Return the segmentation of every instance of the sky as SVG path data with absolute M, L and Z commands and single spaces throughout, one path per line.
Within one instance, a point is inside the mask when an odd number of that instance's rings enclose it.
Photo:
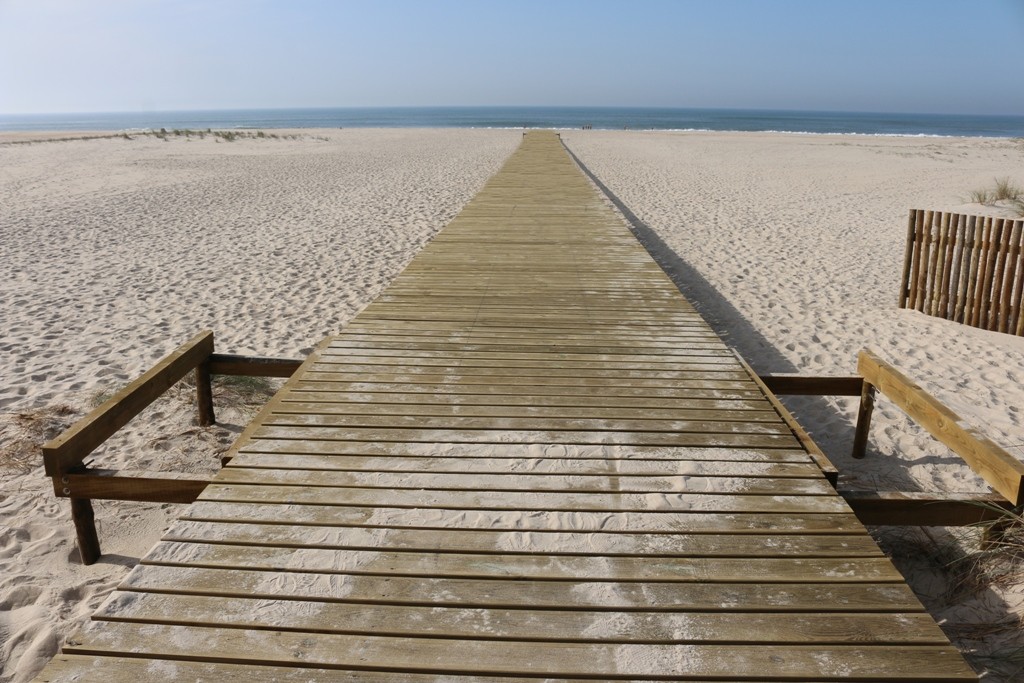
M 0 114 L 383 106 L 633 106 L 1024 115 L 1024 0 L 397 0 L 0 0 Z

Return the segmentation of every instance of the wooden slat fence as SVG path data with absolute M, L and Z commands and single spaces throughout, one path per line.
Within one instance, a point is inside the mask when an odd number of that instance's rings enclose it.
M 899 302 L 899 306 L 983 329 L 1024 336 L 1024 320 L 1021 303 L 1024 292 L 1024 220 L 934 211 L 910 210 L 907 241 Z

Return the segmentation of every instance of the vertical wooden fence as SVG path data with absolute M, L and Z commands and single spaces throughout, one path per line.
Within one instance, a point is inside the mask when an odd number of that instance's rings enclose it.
M 1021 219 L 976 216 L 934 211 L 910 210 L 908 233 L 899 304 L 901 308 L 915 309 L 926 314 L 989 330 L 1024 336 L 1024 318 L 1021 301 L 1024 290 L 1024 250 L 1022 246 L 1024 223 Z

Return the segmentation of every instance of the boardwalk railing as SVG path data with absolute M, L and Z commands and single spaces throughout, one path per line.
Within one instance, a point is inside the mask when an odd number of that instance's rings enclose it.
M 918 385 L 869 350 L 863 350 L 858 357 L 858 370 L 864 378 L 865 389 L 862 400 L 867 396 L 868 403 L 874 404 L 870 394 L 876 388 L 938 440 L 952 449 L 959 455 L 998 492 L 1016 505 L 1024 504 L 1024 464 L 975 429 L 967 425 L 956 413 L 928 394 Z M 857 441 L 858 445 L 853 454 L 855 458 L 863 458 L 870 420 L 870 409 L 858 424 L 858 432 L 863 432 L 865 436 Z
M 1024 292 L 1024 221 L 1018 219 L 975 216 L 935 211 L 911 210 L 908 222 L 908 234 L 899 301 L 899 306 L 983 329 L 1024 336 L 1024 320 L 1021 303 Z
M 63 433 L 42 446 L 45 473 L 52 478 L 56 496 L 69 498 L 83 564 L 93 564 L 100 554 L 91 500 L 98 499 L 180 503 L 191 503 L 209 482 L 205 480 L 151 476 L 87 467 L 84 460 L 109 438 L 190 372 L 195 372 L 199 425 L 208 426 L 215 422 L 211 378 L 213 374 L 232 375 L 290 377 L 300 365 L 300 361 L 249 357 L 214 353 L 214 340 L 212 331 L 203 331 L 168 355 L 150 370 L 110 398 Z
M 1024 504 L 1024 463 L 964 422 L 956 413 L 927 393 L 918 385 L 869 350 L 863 350 L 858 357 L 858 377 L 810 377 L 787 375 L 762 376 L 757 379 L 763 387 L 774 394 L 850 396 L 861 395 L 854 439 L 853 458 L 865 457 L 876 394 L 881 393 L 933 436 L 960 456 L 969 467 L 989 484 L 995 494 L 892 492 L 839 490 L 863 524 L 874 525 L 960 526 L 1006 519 L 1003 510 L 1018 509 Z M 828 462 L 825 456 L 788 414 L 783 413 L 785 419 L 816 460 Z M 777 409 L 786 411 L 779 403 Z

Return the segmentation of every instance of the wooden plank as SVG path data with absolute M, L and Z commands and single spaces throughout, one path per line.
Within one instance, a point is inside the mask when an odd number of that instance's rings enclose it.
M 784 434 L 707 431 L 694 424 L 693 432 L 665 432 L 643 431 L 634 432 L 594 431 L 519 430 L 514 432 L 484 428 L 476 429 L 353 427 L 270 426 L 256 426 L 252 435 L 253 439 L 318 441 L 369 442 L 470 443 L 483 444 L 515 442 L 525 444 L 552 444 L 556 443 L 598 445 L 605 444 L 639 446 L 668 446 L 758 449 L 763 448 L 797 449 L 801 444 L 791 434 Z
M 826 377 L 791 375 L 760 375 L 759 379 L 769 391 L 776 395 L 806 395 L 829 396 L 860 396 L 862 389 L 863 380 L 860 376 L 846 377 Z
M 703 558 L 687 561 L 674 558 L 511 556 L 507 565 L 485 556 L 445 554 L 432 563 L 424 553 L 371 553 L 309 548 L 300 549 L 189 543 L 161 542 L 143 564 L 130 572 L 118 590 L 127 591 L 262 598 L 266 599 L 451 606 L 602 609 L 611 611 L 641 609 L 658 612 L 682 610 L 724 612 L 741 611 L 743 606 L 759 611 L 818 611 L 823 603 L 841 612 L 925 611 L 886 559 L 821 558 L 808 560 L 752 558 L 744 574 L 741 559 Z M 828 596 L 834 603 L 813 602 Z
M 115 471 L 87 470 L 80 473 L 72 473 L 65 476 L 67 481 L 64 485 L 68 496 L 76 498 L 175 503 L 190 503 L 198 497 L 209 483 L 208 479 L 196 479 L 149 477 L 121 474 Z
M 511 578 L 500 580 L 361 575 L 338 573 L 321 574 L 261 569 L 191 568 L 187 573 L 172 565 L 142 564 L 133 569 L 118 589 L 123 591 L 146 592 L 289 600 L 316 600 L 321 602 L 479 608 L 582 609 L 596 611 L 645 610 L 656 614 L 675 611 L 725 613 L 736 612 L 739 606 L 752 611 L 783 613 L 820 611 L 824 604 L 834 613 L 924 613 L 920 603 L 904 583 L 845 583 L 689 582 L 597 581 L 578 579 L 547 581 Z M 211 563 L 229 557 L 223 549 L 207 558 Z M 166 543 L 168 557 L 180 552 L 180 544 Z
M 210 373 L 221 375 L 230 375 L 274 377 L 288 378 L 302 365 L 302 360 L 268 358 L 264 357 L 253 357 L 229 354 L 215 354 L 210 355 L 209 361 Z
M 847 513 L 850 509 L 835 495 L 759 495 L 670 492 L 656 493 L 594 492 L 590 493 L 432 490 L 385 490 L 370 488 L 342 488 L 247 484 L 220 484 L 216 479 L 203 492 L 201 500 L 262 502 L 267 503 L 324 504 L 364 507 L 375 506 L 453 509 L 474 509 L 536 511 L 611 511 L 622 512 L 645 511 L 756 512 L 775 513 Z
M 1024 504 L 1024 464 L 964 421 L 947 407 L 926 393 L 915 383 L 871 352 L 866 350 L 859 354 L 858 369 L 868 382 L 876 386 L 891 400 L 934 437 L 952 449 L 997 492 L 1015 505 Z
M 597 392 L 585 385 L 537 385 L 473 384 L 469 385 L 378 382 L 308 382 L 300 379 L 292 387 L 294 391 L 376 393 L 420 393 L 454 395 L 497 396 L 594 396 Z M 736 382 L 733 387 L 708 386 L 709 382 L 692 383 L 686 382 L 674 382 L 672 387 L 638 387 L 613 384 L 601 387 L 600 395 L 606 397 L 686 399 L 711 399 L 722 400 L 759 398 L 762 394 L 744 382 Z
M 210 545 L 220 549 L 226 565 L 240 570 L 253 567 L 252 563 L 262 560 L 286 571 L 288 582 L 303 580 L 294 572 L 357 574 L 427 578 L 502 580 L 626 582 L 719 583 L 731 584 L 749 582 L 753 577 L 770 584 L 873 584 L 902 582 L 902 576 L 886 557 L 761 557 L 745 558 L 723 557 L 653 557 L 523 554 L 493 555 L 470 553 L 439 553 L 427 551 L 355 551 L 346 549 L 286 546 Z M 193 560 L 187 564 L 195 569 L 184 573 L 194 580 L 206 560 Z M 310 584 L 322 583 L 331 591 L 338 590 L 337 582 L 306 580 Z M 203 550 L 199 540 L 182 545 Z M 157 559 L 158 554 L 146 560 L 151 563 L 169 564 Z M 279 597 L 285 593 L 285 588 L 278 588 Z
M 691 677 L 792 679 L 825 680 L 839 677 L 863 680 L 890 681 L 896 677 L 932 677 L 937 680 L 977 680 L 955 649 L 947 646 L 823 646 L 691 645 L 560 643 L 542 646 L 533 642 L 420 638 L 411 648 L 408 639 L 377 636 L 276 632 L 208 627 L 149 625 L 143 637 L 134 624 L 105 622 L 90 624 L 68 642 L 65 653 L 89 655 L 129 655 L 143 643 L 155 656 L 166 658 L 190 658 L 244 664 L 302 665 L 323 668 L 383 670 L 442 674 L 453 673 L 579 677 L 598 676 L 618 679 L 663 677 L 667 671 Z
M 563 405 L 505 405 L 497 401 L 456 402 L 450 401 L 418 402 L 416 396 L 396 395 L 406 399 L 393 402 L 383 401 L 375 394 L 373 402 L 359 401 L 316 401 L 282 400 L 273 411 L 273 415 L 322 415 L 353 416 L 366 415 L 422 418 L 426 417 L 503 418 L 548 420 L 558 419 L 589 420 L 645 420 L 656 421 L 673 420 L 694 421 L 777 422 L 778 416 L 761 403 L 737 401 L 735 407 L 723 402 L 706 401 L 706 405 L 693 409 L 666 407 L 665 403 L 651 403 L 644 407 L 620 406 L 577 406 L 573 400 L 562 400 Z
M 150 404 L 158 397 L 201 363 L 213 352 L 213 332 L 205 331 L 198 334 L 165 357 L 156 365 L 77 422 L 73 426 L 42 446 L 46 475 L 59 478 L 71 468 L 81 463 L 85 457 Z
M 399 456 L 464 458 L 485 457 L 498 460 L 526 457 L 551 457 L 574 461 L 585 459 L 680 461 L 779 462 L 813 462 L 808 454 L 796 445 L 789 449 L 693 447 L 566 443 L 549 442 L 532 444 L 499 442 L 489 443 L 484 447 L 476 443 L 458 443 L 439 441 L 424 442 L 342 441 L 310 441 L 262 439 L 248 442 L 236 448 L 238 452 L 267 453 L 283 455 L 298 454 L 334 456 Z
M 153 680 L 184 681 L 216 681 L 220 683 L 395 683 L 394 672 L 350 671 L 330 669 L 190 661 L 179 659 L 142 658 L 134 653 L 129 657 L 107 656 L 56 655 L 36 680 L 40 683 L 134 683 Z M 537 678 L 446 675 L 446 680 L 452 683 L 537 683 Z M 437 675 L 403 672 L 401 676 L 402 683 L 437 683 Z
M 448 608 L 330 603 L 315 601 L 279 601 L 269 610 L 264 599 L 116 592 L 95 615 L 96 620 L 153 624 L 197 624 L 203 626 L 278 630 L 287 622 L 289 631 L 376 636 L 587 643 L 699 643 L 704 642 L 843 645 L 850 644 L 943 645 L 947 640 L 930 615 L 917 613 L 854 614 L 744 613 L 668 613 L 572 610 L 568 611 L 452 607 Z
M 1013 508 L 1002 496 L 990 494 L 943 494 L 906 492 L 842 491 L 842 495 L 862 523 L 868 525 L 913 526 L 966 526 L 1005 518 L 1005 511 Z
M 318 487 L 334 487 L 383 488 L 391 490 L 455 490 L 601 492 L 642 493 L 687 492 L 731 493 L 751 495 L 827 495 L 833 492 L 823 477 L 777 479 L 764 477 L 688 475 L 684 474 L 639 476 L 622 473 L 589 474 L 581 472 L 566 474 L 518 472 L 474 473 L 319 471 L 283 469 L 249 469 L 232 467 L 217 475 L 217 483 L 225 485 L 229 483 Z
M 298 429 L 333 429 L 378 427 L 384 429 L 423 429 L 515 431 L 640 432 L 742 434 L 773 435 L 788 434 L 786 427 L 775 422 L 755 421 L 749 419 L 731 420 L 719 420 L 713 411 L 704 419 L 691 420 L 675 419 L 593 419 L 556 416 L 502 417 L 495 415 L 480 417 L 457 415 L 444 416 L 339 414 L 306 414 L 275 412 L 263 421 L 268 428 L 289 426 Z M 318 438 L 314 433 L 308 432 L 314 438 Z
M 238 454 L 232 462 L 231 473 L 244 468 L 358 472 L 369 473 L 389 472 L 404 473 L 445 473 L 472 474 L 476 473 L 507 474 L 523 473 L 568 476 L 598 474 L 620 476 L 706 476 L 759 478 L 820 478 L 820 470 L 813 464 L 798 462 L 715 460 L 686 460 L 681 452 L 678 459 L 613 458 L 491 457 L 491 453 L 481 453 L 479 457 L 446 457 L 438 454 L 423 456 L 339 456 L 260 453 L 248 450 Z
M 804 559 L 831 557 L 881 557 L 878 548 L 868 534 L 842 535 L 757 534 L 719 535 L 668 533 L 607 533 L 599 531 L 566 531 L 464 528 L 449 530 L 350 527 L 180 520 L 165 535 L 163 540 L 189 542 L 214 542 L 236 545 L 402 552 L 435 552 L 488 555 L 507 558 L 518 555 L 554 554 L 561 556 L 642 557 L 650 558 L 667 557 L 690 558 L 717 557 L 799 557 Z
M 434 509 L 427 515 L 416 509 L 381 506 L 369 507 L 326 505 L 307 505 L 274 503 L 197 501 L 178 517 L 185 520 L 271 523 L 286 519 L 294 525 L 349 526 L 431 529 L 475 528 L 563 531 L 598 530 L 607 533 L 725 533 L 830 534 L 863 533 L 863 526 L 852 513 L 727 513 L 635 511 L 627 515 L 604 511 L 576 511 L 566 514 L 551 512 L 541 515 L 522 515 L 513 518 L 501 511 L 458 509 Z

